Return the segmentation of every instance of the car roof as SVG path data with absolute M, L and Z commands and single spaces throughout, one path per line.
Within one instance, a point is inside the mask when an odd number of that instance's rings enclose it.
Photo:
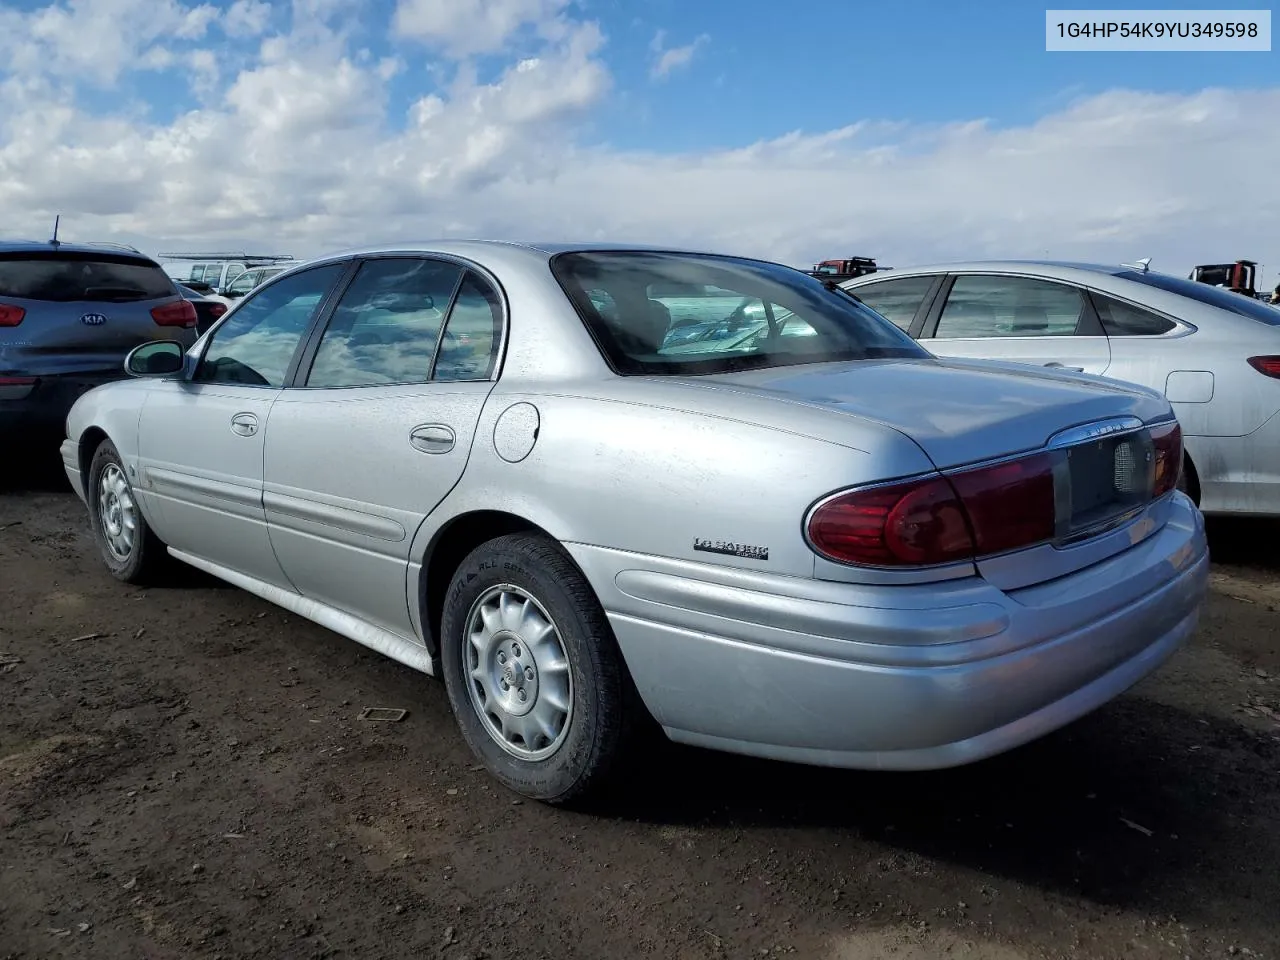
M 1241 302 L 1214 300 L 1216 289 L 1185 278 L 1135 265 L 1042 260 L 1018 259 L 936 263 L 878 272 L 840 282 L 841 287 L 854 292 L 873 283 L 889 280 L 896 276 L 933 275 L 944 273 L 989 273 L 1031 276 L 1077 284 L 1153 308 L 1174 317 L 1198 324 L 1211 316 L 1214 322 L 1226 322 L 1239 330 L 1253 330 L 1260 321 L 1274 329 L 1277 325 L 1271 317 L 1257 314 L 1254 308 L 1274 309 L 1253 298 L 1241 297 Z
M 13 253 L 55 252 L 61 251 L 80 254 L 93 254 L 112 253 L 136 257 L 154 263 L 153 259 L 132 246 L 108 242 L 60 242 L 23 240 L 0 240 L 0 254 Z
M 333 252 L 313 259 L 308 262 L 366 255 L 396 253 L 443 253 L 480 260 L 513 257 L 528 260 L 548 260 L 558 254 L 571 252 L 618 251 L 657 252 L 702 255 L 722 255 L 711 251 L 627 242 L 608 242 L 598 241 L 580 242 L 546 241 L 542 242 L 484 239 L 441 239 L 432 241 L 411 241 L 400 243 L 357 247 Z
M 1115 276 L 1128 271 L 1142 271 L 1141 266 L 1120 264 L 1104 264 L 1093 262 L 1021 259 L 992 259 L 965 261 L 928 263 L 881 271 L 842 282 L 843 286 L 871 279 L 886 279 L 896 275 L 949 272 L 978 272 L 982 271 L 1015 272 L 1026 269 L 1032 269 L 1062 276 L 1069 276 L 1074 273 L 1102 274 Z

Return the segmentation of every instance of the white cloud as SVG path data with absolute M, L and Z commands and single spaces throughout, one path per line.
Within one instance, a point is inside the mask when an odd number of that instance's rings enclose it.
M 524 27 L 531 26 L 546 36 L 559 36 L 564 26 L 561 15 L 569 0 L 398 0 L 393 17 L 393 28 L 399 36 L 442 48 L 454 56 L 466 56 L 503 50 L 514 35 Z
M 12 9 L 0 10 L 0 63 L 13 74 L 51 75 L 105 85 L 113 84 L 124 71 L 139 66 L 139 57 L 155 43 L 166 38 L 189 41 L 201 39 L 220 11 L 210 4 L 187 4 L 177 0 L 70 0 L 23 13 Z M 154 52 L 150 63 L 155 64 L 162 55 Z
M 294 32 L 250 45 L 183 41 L 197 7 L 172 0 L 81 0 L 77 5 L 0 16 L 0 204 L 8 236 L 44 235 L 58 212 L 68 239 L 118 239 L 150 249 L 228 243 L 277 248 L 302 256 L 361 243 L 453 235 L 674 243 L 774 258 L 794 264 L 866 252 L 891 265 L 971 256 L 1048 256 L 1113 261 L 1153 255 L 1155 267 L 1183 273 L 1194 263 L 1248 255 L 1263 260 L 1269 285 L 1280 262 L 1274 227 L 1280 216 L 1274 182 L 1280 130 L 1255 118 L 1280 115 L 1280 88 L 1167 95 L 1118 90 L 1058 107 L 1033 123 L 1003 128 L 971 116 L 941 126 L 870 120 L 835 130 L 803 131 L 730 149 L 697 152 L 625 151 L 582 140 L 584 124 L 606 107 L 612 83 L 600 28 L 571 18 L 566 3 L 507 5 L 553 18 L 554 24 L 504 15 L 507 63 L 494 77 L 444 60 L 425 64 L 411 46 L 385 56 L 326 26 L 325 16 L 361 16 L 357 0 L 296 0 Z M 102 84 L 128 70 L 167 68 L 209 88 L 202 106 L 157 123 L 125 102 L 111 115 L 94 114 L 59 74 Z M 109 66 L 90 63 L 47 27 L 61 17 L 94 18 L 111 6 L 135 29 Z M 481 19 L 420 35 L 464 58 L 478 50 L 475 26 L 496 9 L 470 0 L 462 6 Z M 140 27 L 144 7 L 165 23 Z M 24 61 L 33 47 L 52 61 Z
M 666 31 L 659 29 L 650 43 L 650 49 L 655 56 L 650 72 L 651 79 L 659 80 L 667 78 L 674 71 L 688 66 L 692 61 L 698 49 L 711 41 L 707 34 L 702 34 L 689 44 L 673 48 L 665 48 Z
M 271 11 L 270 5 L 262 0 L 235 0 L 221 19 L 222 30 L 231 37 L 242 38 L 259 36 L 266 31 L 270 21 Z

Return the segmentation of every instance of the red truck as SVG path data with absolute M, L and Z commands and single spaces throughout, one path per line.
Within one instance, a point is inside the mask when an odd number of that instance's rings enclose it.
M 847 257 L 849 258 L 826 260 L 814 265 L 813 269 L 805 272 L 821 279 L 837 282 L 888 269 L 888 267 L 879 267 L 874 258 L 864 257 Z

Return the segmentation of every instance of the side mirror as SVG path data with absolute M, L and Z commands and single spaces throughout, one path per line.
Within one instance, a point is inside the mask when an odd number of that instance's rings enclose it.
M 124 363 L 125 372 L 134 377 L 148 377 L 169 376 L 180 372 L 184 369 L 186 348 L 181 342 L 172 340 L 163 340 L 145 343 L 133 349 L 127 356 Z

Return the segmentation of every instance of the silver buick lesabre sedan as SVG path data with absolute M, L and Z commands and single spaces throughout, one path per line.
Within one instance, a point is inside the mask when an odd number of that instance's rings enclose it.
M 941 360 L 842 290 L 778 264 L 716 255 L 627 247 L 448 242 L 347 252 L 295 266 L 250 292 L 192 347 L 161 340 L 136 349 L 125 365 L 134 378 L 87 392 L 71 410 L 62 456 L 110 572 L 138 583 L 174 559 L 197 567 L 443 681 L 463 737 L 491 772 L 514 791 L 551 803 L 584 797 L 602 784 L 633 733 L 654 719 L 673 741 L 818 765 L 906 770 L 961 765 L 1032 740 L 1104 704 L 1157 667 L 1193 631 L 1206 590 L 1208 561 L 1201 514 L 1177 487 L 1182 437 L 1168 401 L 1155 391 L 1090 376 L 980 360 Z M 709 319 L 754 332 L 708 344 L 672 334 Z

